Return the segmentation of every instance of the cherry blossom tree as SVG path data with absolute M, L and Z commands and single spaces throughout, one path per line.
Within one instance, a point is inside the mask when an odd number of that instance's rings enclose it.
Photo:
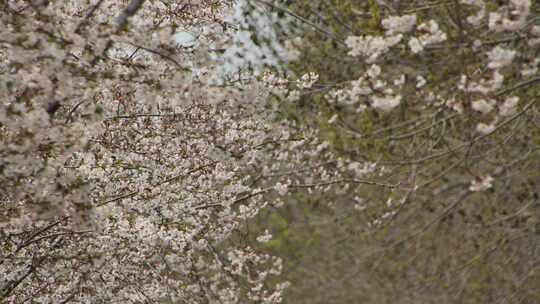
M 336 1 L 204 0 L 192 1 L 138 0 L 32 1 L 0 0 L 0 98 L 0 300 L 9 303 L 279 303 L 285 300 L 296 303 L 376 303 L 485 302 L 533 303 L 538 300 L 538 107 L 538 48 L 540 41 L 539 5 L 529 0 L 383 1 Z
M 231 240 L 231 236 L 242 232 L 247 221 L 272 202 L 263 197 L 280 192 L 274 187 L 275 179 L 257 183 L 253 180 L 272 155 L 264 152 L 270 143 L 282 141 L 287 128 L 274 129 L 272 109 L 265 105 L 267 90 L 265 84 L 245 73 L 243 77 L 237 77 L 212 55 L 239 45 L 234 39 L 241 25 L 234 18 L 238 5 L 224 1 L 127 1 L 100 0 L 92 1 L 1 1 L 0 78 L 2 104 L 0 112 L 0 300 L 7 303 L 243 303 L 278 303 L 287 284 L 277 279 L 282 269 L 282 260 L 257 250 L 245 242 Z

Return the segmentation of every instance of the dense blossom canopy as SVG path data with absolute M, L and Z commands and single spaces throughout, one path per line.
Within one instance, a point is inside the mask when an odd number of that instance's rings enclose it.
M 267 164 L 266 143 L 281 140 L 286 128 L 276 133 L 270 126 L 271 116 L 264 106 L 265 85 L 252 79 L 239 79 L 242 85 L 215 86 L 213 79 L 221 69 L 220 63 L 210 60 L 209 52 L 221 52 L 239 24 L 226 21 L 232 10 L 230 3 L 217 1 L 101 1 L 2 1 L 1 69 L 0 146 L 0 298 L 10 303 L 30 301 L 37 303 L 144 303 L 164 301 L 170 303 L 242 302 L 279 303 L 285 283 L 267 283 L 282 271 L 281 259 L 256 251 L 246 243 L 228 243 L 227 239 L 242 229 L 245 222 L 268 204 L 260 195 L 275 191 L 269 182 L 254 183 L 253 178 Z M 187 31 L 196 32 L 197 45 L 177 42 Z
M 455 302 L 488 303 L 499 301 L 531 303 L 538 299 L 538 206 L 540 128 L 538 122 L 540 28 L 538 3 L 528 0 L 391 1 L 307 0 L 194 0 L 186 1 L 130 0 L 0 1 L 0 302 L 14 303 L 279 303 L 288 295 L 293 303 L 406 303 Z

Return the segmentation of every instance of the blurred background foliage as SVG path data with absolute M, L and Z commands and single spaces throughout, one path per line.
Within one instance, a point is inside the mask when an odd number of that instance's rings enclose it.
M 408 1 L 298 0 L 279 3 L 285 13 L 295 17 L 303 31 L 299 58 L 288 66 L 297 77 L 309 72 L 319 74 L 319 80 L 295 102 L 275 97 L 283 118 L 315 131 L 343 163 L 374 162 L 385 169 L 368 176 L 372 181 L 397 186 L 389 187 L 357 184 L 337 185 L 329 190 L 293 189 L 282 208 L 264 210 L 250 225 L 249 239 L 252 244 L 284 258 L 285 278 L 291 282 L 284 303 L 540 303 L 540 233 L 539 208 L 540 174 L 538 98 L 540 87 L 520 76 L 521 64 L 538 57 L 538 47 L 529 47 L 524 33 L 495 33 L 487 31 L 487 20 L 475 28 L 465 22 L 465 17 L 476 13 L 478 9 L 456 1 Z M 328 100 L 329 90 L 347 87 L 350 81 L 358 78 L 369 67 L 362 59 L 349 56 L 344 41 L 350 35 L 385 35 L 380 21 L 389 15 L 416 14 L 419 23 L 434 19 L 447 34 L 448 40 L 414 55 L 406 46 L 393 48 L 376 62 L 381 68 L 383 77 L 393 79 L 404 73 L 407 82 L 399 93 L 403 96 L 401 105 L 390 112 L 381 112 L 368 106 L 363 113 Z M 486 69 L 485 53 L 497 44 L 520 52 L 512 65 L 503 69 L 505 81 L 502 89 L 489 95 L 498 101 L 509 95 L 518 96 L 520 101 L 516 115 L 499 121 L 497 130 L 484 137 L 475 130 L 477 123 L 492 121 L 495 114 L 480 115 L 469 106 L 473 95 L 457 91 L 461 75 L 487 80 L 491 72 Z M 494 178 L 493 186 L 485 191 L 475 192 L 470 190 L 471 181 L 488 175 Z M 255 239 L 270 224 L 273 237 L 268 243 L 257 243 Z M 444 104 L 452 98 L 464 100 L 462 115 Z M 539 5 L 532 0 L 530 24 L 539 24 Z M 487 12 L 500 10 L 508 1 L 486 1 Z M 420 89 L 416 87 L 417 75 L 422 75 L 428 83 Z M 479 49 L 472 46 L 477 39 L 482 43 Z M 335 123 L 328 122 L 335 114 L 338 118 Z

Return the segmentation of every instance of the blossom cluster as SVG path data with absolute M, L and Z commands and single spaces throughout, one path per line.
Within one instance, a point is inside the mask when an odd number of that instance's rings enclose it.
M 252 184 L 253 177 L 269 159 L 261 151 L 260 145 L 280 135 L 272 133 L 270 113 L 261 110 L 269 90 L 254 78 L 241 86 L 220 87 L 212 83 L 213 75 L 219 72 L 220 64 L 207 58 L 208 49 L 222 32 L 229 6 L 225 1 L 200 1 L 184 6 L 179 3 L 105 0 L 40 2 L 10 1 L 0 19 L 3 31 L 0 41 L 0 93 L 3 103 L 0 107 L 0 241 L 0 297 L 10 303 L 34 302 L 39 303 L 131 303 L 154 302 L 223 303 L 279 303 L 286 283 L 267 283 L 282 271 L 280 260 L 241 244 L 229 244 L 227 240 L 242 230 L 246 222 L 268 204 L 263 195 L 269 191 Z M 185 29 L 202 28 L 192 49 L 177 44 L 178 25 Z

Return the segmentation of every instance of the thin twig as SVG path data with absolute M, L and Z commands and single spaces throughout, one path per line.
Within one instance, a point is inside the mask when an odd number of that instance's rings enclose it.
M 191 174 L 199 171 L 215 164 L 219 162 L 217 161 L 212 161 L 212 162 L 202 165 L 191 170 L 185 173 L 180 174 L 166 179 L 152 186 L 155 187 L 160 186 L 166 183 L 168 183 L 185 177 Z
M 140 192 L 139 191 L 135 191 L 115 198 L 109 200 L 101 203 L 96 206 L 96 207 L 100 207 L 116 201 L 118 201 L 135 195 Z

